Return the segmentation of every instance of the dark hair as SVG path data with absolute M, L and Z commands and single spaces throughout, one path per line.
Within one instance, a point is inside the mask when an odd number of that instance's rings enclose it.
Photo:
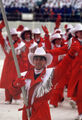
M 70 33 L 68 36 L 68 40 L 70 40 L 72 38 L 72 34 Z
M 55 40 L 57 39 L 55 39 L 51 41 L 53 42 L 51 43 L 55 44 Z

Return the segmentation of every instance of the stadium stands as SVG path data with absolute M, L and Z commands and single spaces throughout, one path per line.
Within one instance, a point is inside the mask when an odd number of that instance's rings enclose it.
M 23 20 L 22 17 L 23 16 L 26 14 L 27 18 L 28 19 L 24 18 L 26 19 L 24 20 L 30 20 L 27 14 L 31 14 L 33 16 L 33 20 L 32 18 L 31 20 L 38 21 L 52 21 L 52 22 L 56 20 L 58 14 L 60 14 L 62 18 L 62 22 L 66 21 L 67 22 L 80 22 L 82 17 L 82 1 L 78 0 L 60 0 L 62 1 L 56 0 L 3 0 L 3 4 L 5 8 L 6 12 L 6 13 L 8 20 Z M 2 16 L 0 11 L 0 19 L 2 19 Z

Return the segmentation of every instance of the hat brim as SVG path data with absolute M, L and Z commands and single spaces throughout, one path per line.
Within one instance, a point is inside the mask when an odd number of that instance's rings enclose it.
M 33 60 L 34 56 L 44 56 L 45 57 L 47 61 L 46 66 L 50 65 L 52 61 L 53 57 L 50 53 L 48 53 L 44 55 L 37 55 L 33 53 L 30 53 L 29 52 L 28 57 L 30 64 L 34 66 L 34 64 Z
M 82 31 L 82 28 L 78 28 L 80 29 L 75 30 L 77 29 L 74 29 L 71 31 L 72 35 L 75 35 L 76 32 L 81 31 Z
M 9 33 L 12 35 L 18 35 L 18 32 L 14 32 L 16 33 Z

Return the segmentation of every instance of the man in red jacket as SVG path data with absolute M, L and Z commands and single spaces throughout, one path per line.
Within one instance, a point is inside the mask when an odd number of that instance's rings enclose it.
M 11 104 L 12 102 L 18 104 L 19 102 L 21 90 L 22 89 L 18 88 L 17 89 L 12 87 L 11 88 L 12 82 L 13 81 L 17 78 L 16 66 L 15 68 L 14 60 L 12 54 L 11 48 L 9 42 L 9 40 L 8 39 L 4 39 L 1 31 L 0 30 L 0 43 L 5 54 L 5 58 L 2 71 L 0 82 L 0 88 L 4 88 L 5 90 L 5 103 L 7 104 Z M 17 57 L 19 63 L 20 71 L 23 72 L 22 69 L 23 65 L 22 60 L 20 49 L 19 50 L 20 46 L 19 45 L 21 44 L 21 40 L 19 38 L 17 34 L 18 34 L 15 28 L 12 28 L 10 31 L 12 38 L 13 43 Z M 2 31 L 3 26 L 4 28 L 4 23 L 2 22 L 1 21 L 0 28 Z
M 43 38 L 41 36 L 41 32 L 39 28 L 37 28 L 32 31 L 33 35 L 34 42 L 35 41 L 38 45 L 38 47 L 42 46 L 45 47 L 45 44 Z
M 30 64 L 31 64 L 35 67 L 34 68 L 27 72 L 25 76 L 25 87 L 27 91 L 28 101 L 28 102 L 30 109 L 29 108 L 30 116 L 30 120 L 51 120 L 50 111 L 48 103 L 47 97 L 46 95 L 49 90 L 51 85 L 50 86 L 51 80 L 51 76 L 53 72 L 53 69 L 51 68 L 46 69 L 46 65 L 47 66 L 51 63 L 52 59 L 53 58 L 51 54 L 47 53 L 46 55 L 45 49 L 44 51 L 43 47 L 38 47 L 35 51 L 35 53 L 30 53 L 29 52 L 28 57 Z M 20 81 L 20 79 L 18 79 L 12 84 L 16 86 L 18 86 L 17 82 L 18 83 L 21 84 Z M 27 118 L 25 114 L 23 114 L 23 120 L 27 120 Z M 25 113 L 25 111 L 22 112 Z
M 76 117 L 76 120 L 82 120 L 82 25 L 81 24 L 77 24 L 72 32 L 74 33 L 72 34 L 76 37 L 73 37 L 73 41 L 75 42 L 78 47 L 79 45 L 79 49 L 80 48 L 78 53 L 75 55 L 77 55 L 75 59 L 74 60 L 73 64 L 72 65 L 72 70 L 71 79 L 69 80 L 68 91 L 68 96 L 72 98 L 73 99 L 75 99 L 77 104 L 78 110 L 79 115 L 77 119 Z
M 28 56 L 29 61 L 34 67 L 34 68 L 26 73 L 25 77 L 18 78 L 13 84 L 16 87 L 21 87 L 25 85 L 25 87 L 27 91 L 28 102 L 28 106 L 30 113 L 30 120 L 51 120 L 49 107 L 48 102 L 49 99 L 52 94 L 53 90 L 52 88 L 56 89 L 55 88 L 56 83 L 64 77 L 66 71 L 69 66 L 70 62 L 71 64 L 73 60 L 74 60 L 76 51 L 79 49 L 73 45 L 71 49 L 67 55 L 62 61 L 56 68 L 54 73 L 55 79 L 53 76 L 53 78 L 51 77 L 53 72 L 51 71 L 54 69 L 50 68 L 45 68 L 51 63 L 52 59 L 52 56 L 48 53 L 46 53 L 42 47 L 38 47 L 35 51 L 34 53 L 29 53 Z M 23 112 L 23 120 L 28 120 L 26 112 L 27 107 L 24 107 Z M 52 86 L 51 87 L 51 82 L 54 85 Z

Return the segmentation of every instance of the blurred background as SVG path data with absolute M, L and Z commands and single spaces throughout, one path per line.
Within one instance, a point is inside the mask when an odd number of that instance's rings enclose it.
M 61 22 L 82 22 L 82 0 L 2 0 L 4 5 L 8 21 L 35 21 L 50 22 L 48 21 L 53 22 L 55 22 L 58 14 L 60 14 L 62 19 L 61 18 Z M 0 20 L 2 20 L 2 16 L 1 11 L 0 9 Z

